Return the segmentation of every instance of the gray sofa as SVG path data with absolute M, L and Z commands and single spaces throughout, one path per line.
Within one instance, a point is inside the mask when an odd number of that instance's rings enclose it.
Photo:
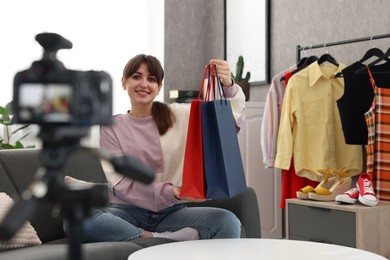
M 49 259 L 62 260 L 68 259 L 68 240 L 63 230 L 61 217 L 52 217 L 53 205 L 46 203 L 40 203 L 39 208 L 34 216 L 29 221 L 35 229 L 43 245 L 16 249 L 0 252 L 0 260 L 13 259 L 11 260 L 28 259 L 44 260 Z M 40 155 L 41 149 L 20 149 L 16 150 L 0 150 L 0 192 L 5 192 L 16 201 L 22 192 L 26 190 L 37 170 L 41 166 Z M 189 206 L 210 206 L 226 208 L 234 213 L 242 221 L 242 238 L 260 238 L 260 219 L 258 206 L 255 192 L 251 187 L 246 192 L 230 199 L 223 199 L 208 201 L 203 203 L 189 204 Z M 94 260 L 105 259 L 126 260 L 129 255 L 134 252 L 143 248 L 164 243 L 176 242 L 171 240 L 158 238 L 150 238 L 148 239 L 139 239 L 127 242 L 111 242 L 87 243 L 82 245 L 82 253 L 83 259 L 89 259 Z M 72 155 L 68 160 L 61 174 L 71 176 L 78 179 L 98 183 L 105 183 L 106 181 L 104 174 L 98 159 L 84 151 L 80 150 Z

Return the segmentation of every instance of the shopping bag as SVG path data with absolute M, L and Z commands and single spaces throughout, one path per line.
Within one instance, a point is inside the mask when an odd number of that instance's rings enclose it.
M 211 76 L 212 88 L 206 91 L 213 91 L 215 98 L 215 92 L 219 93 L 220 99 L 208 100 L 211 94 L 206 92 L 206 101 L 201 103 L 202 131 L 203 146 L 204 166 L 204 171 L 206 182 L 206 198 L 212 199 L 231 198 L 245 191 L 247 188 L 240 150 L 238 140 L 235 123 L 231 107 L 230 101 L 226 99 L 224 92 L 218 77 L 215 64 L 212 68 L 215 72 L 214 76 Z
M 205 198 L 205 192 L 206 188 L 205 186 L 204 169 L 203 152 L 202 129 L 201 106 L 201 94 L 203 87 L 203 82 L 206 80 L 207 70 L 205 70 L 198 99 L 191 101 L 190 113 L 188 126 L 183 168 L 182 183 L 180 197 Z

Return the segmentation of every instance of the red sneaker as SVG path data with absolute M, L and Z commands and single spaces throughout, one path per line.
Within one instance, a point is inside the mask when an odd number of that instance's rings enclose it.
M 343 193 L 336 196 L 335 201 L 343 203 L 346 203 L 353 204 L 357 202 L 359 195 L 359 191 L 357 188 L 353 188 Z
M 370 177 L 367 173 L 361 173 L 356 184 L 357 187 L 359 191 L 359 198 L 358 198 L 361 203 L 368 206 L 375 206 L 378 204 L 378 200 L 375 194 L 372 183 Z

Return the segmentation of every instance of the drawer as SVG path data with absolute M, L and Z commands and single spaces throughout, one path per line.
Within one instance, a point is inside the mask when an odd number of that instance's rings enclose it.
M 288 231 L 289 239 L 305 240 L 312 241 L 343 245 L 352 247 L 356 247 L 356 219 L 355 212 L 350 212 L 324 208 L 320 207 L 301 205 L 290 203 L 288 205 Z

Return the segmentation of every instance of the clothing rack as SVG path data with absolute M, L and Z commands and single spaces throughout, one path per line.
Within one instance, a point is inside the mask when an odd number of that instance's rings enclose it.
M 297 64 L 301 58 L 301 51 L 303 50 L 307 50 L 319 48 L 325 48 L 331 46 L 347 44 L 359 42 L 375 40 L 379 39 L 388 38 L 390 37 L 390 34 L 384 34 L 380 35 L 377 35 L 366 37 L 352 39 L 339 41 L 326 43 L 318 44 L 307 46 L 298 45 L 296 46 L 297 56 Z

